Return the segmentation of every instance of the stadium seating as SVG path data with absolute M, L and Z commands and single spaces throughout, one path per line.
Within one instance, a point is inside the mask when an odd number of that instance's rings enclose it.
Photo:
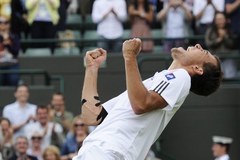
M 51 56 L 51 50 L 48 48 L 27 48 L 24 54 L 21 55 L 24 56 L 31 56 L 38 57 L 47 56 Z
M 55 48 L 54 51 L 54 56 L 59 56 L 74 55 L 79 55 L 80 53 L 80 49 L 76 47 L 72 47 L 68 48 Z

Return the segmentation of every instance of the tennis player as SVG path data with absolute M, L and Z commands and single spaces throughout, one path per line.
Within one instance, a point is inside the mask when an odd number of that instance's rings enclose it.
M 87 125 L 98 125 L 96 129 L 84 140 L 83 145 L 79 151 L 77 156 L 72 160 L 144 160 L 150 148 L 160 135 L 171 119 L 183 103 L 190 91 L 199 95 L 207 96 L 214 92 L 219 88 L 222 76 L 219 58 L 213 55 L 199 45 L 188 47 L 187 50 L 181 48 L 173 48 L 171 51 L 173 61 L 169 68 L 160 72 L 156 72 L 152 77 L 142 81 L 137 64 L 137 56 L 141 50 L 141 40 L 137 38 L 127 40 L 123 43 L 122 50 L 125 64 L 126 80 L 126 91 L 114 98 L 102 104 L 97 91 L 97 80 L 99 67 L 105 60 L 107 55 L 106 51 L 100 48 L 87 52 L 85 59 L 86 67 L 84 83 L 82 93 L 82 111 L 81 115 Z

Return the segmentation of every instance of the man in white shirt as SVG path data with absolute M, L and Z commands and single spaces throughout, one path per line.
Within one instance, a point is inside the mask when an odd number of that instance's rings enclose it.
M 97 23 L 97 33 L 99 36 L 100 40 L 98 43 L 98 47 L 103 48 L 111 52 L 120 52 L 121 50 L 121 38 L 123 34 L 123 23 L 127 18 L 127 14 L 126 1 L 124 0 L 96 0 L 93 5 L 92 14 L 92 19 L 94 23 Z
M 31 120 L 35 120 L 36 109 L 36 105 L 28 103 L 29 97 L 29 90 L 28 86 L 24 85 L 18 85 L 16 89 L 14 95 L 16 99 L 16 102 L 6 105 L 3 110 L 3 117 L 5 117 L 9 119 L 13 127 L 14 133 L 14 138 L 18 137 L 16 136 L 24 135 L 24 129 L 27 123 L 28 124 Z
M 144 160 L 151 146 L 160 135 L 173 116 L 180 107 L 189 93 L 191 91 L 197 94 L 206 96 L 212 93 L 218 89 L 222 76 L 219 58 L 211 54 L 207 51 L 202 49 L 200 45 L 193 46 L 185 50 L 181 47 L 172 49 L 172 53 L 173 61 L 169 68 L 160 72 L 156 72 L 152 77 L 142 82 L 141 76 L 138 69 L 137 56 L 141 49 L 141 39 L 131 39 L 124 42 L 122 47 L 125 66 L 127 91 L 101 105 L 97 90 L 97 79 L 99 66 L 103 63 L 106 58 L 106 51 L 102 49 L 97 49 L 87 52 L 85 59 L 86 63 L 86 69 L 84 83 L 82 93 L 82 111 L 81 115 L 85 124 L 92 125 L 96 125 L 100 124 L 84 141 L 82 146 L 74 160 L 113 160 L 117 159 L 124 160 Z
M 36 132 L 40 133 L 42 136 L 43 137 L 41 147 L 42 145 L 42 149 L 44 149 L 51 144 L 61 147 L 61 143 L 62 144 L 64 139 L 63 134 L 63 129 L 61 125 L 57 123 L 49 121 L 49 108 L 45 106 L 38 106 L 36 112 L 36 121 L 28 124 L 25 129 L 25 135 L 30 139 L 33 133 Z
M 217 136 L 213 136 L 213 145 L 212 147 L 213 155 L 215 158 L 215 160 L 230 160 L 230 158 L 228 154 L 230 147 L 231 143 L 232 145 L 233 139 L 229 137 Z

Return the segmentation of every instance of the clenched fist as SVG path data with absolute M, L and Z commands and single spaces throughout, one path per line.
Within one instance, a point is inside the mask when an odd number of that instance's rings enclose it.
M 132 38 L 134 39 L 126 40 L 123 44 L 122 49 L 124 58 L 125 60 L 128 59 L 132 58 L 136 58 L 136 56 L 140 53 L 141 49 L 141 40 L 138 38 Z
M 102 48 L 99 48 L 89 51 L 86 52 L 85 59 L 84 59 L 86 67 L 94 67 L 99 68 L 101 64 L 105 61 L 107 56 L 107 52 L 103 49 Z

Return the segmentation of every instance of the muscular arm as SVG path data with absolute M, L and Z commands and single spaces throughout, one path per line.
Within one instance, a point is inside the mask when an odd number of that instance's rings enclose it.
M 99 99 L 98 100 L 97 83 L 98 71 L 99 67 L 106 57 L 106 52 L 102 49 L 95 49 L 95 50 L 87 52 L 85 59 L 86 63 L 86 67 L 85 74 L 84 83 L 82 93 L 82 111 L 81 115 L 85 124 L 90 125 L 95 125 L 99 124 L 102 120 L 103 117 L 99 117 L 100 114 L 103 109 Z
M 142 114 L 159 108 L 163 108 L 167 106 L 167 102 L 158 94 L 153 91 L 148 91 L 143 84 L 142 81 L 137 64 L 137 60 L 136 57 L 139 52 L 140 52 L 141 42 L 139 39 L 133 39 L 131 40 L 125 41 L 123 45 L 123 53 L 125 62 L 126 82 L 128 95 L 133 111 L 137 114 Z

